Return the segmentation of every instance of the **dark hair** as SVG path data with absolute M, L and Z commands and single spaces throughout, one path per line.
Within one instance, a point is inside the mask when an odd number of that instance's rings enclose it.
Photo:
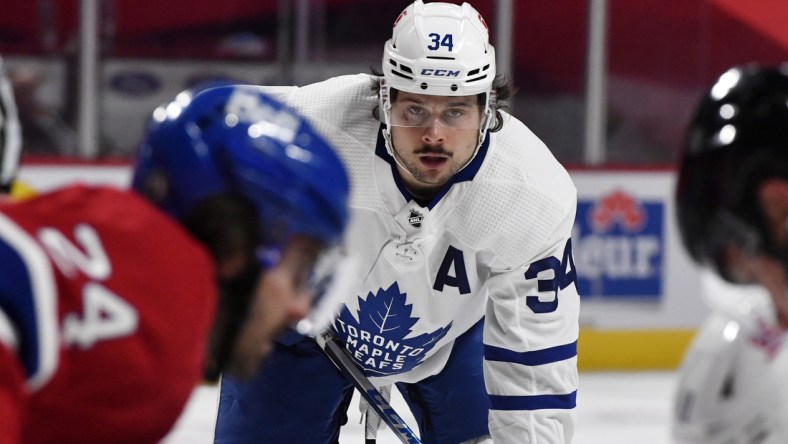
M 205 198 L 198 202 L 182 221 L 184 225 L 193 236 L 203 243 L 217 262 L 226 260 L 240 253 L 251 258 L 256 248 L 261 242 L 260 234 L 259 219 L 256 208 L 249 200 L 242 196 L 234 193 L 224 193 Z
M 496 94 L 496 102 L 493 107 L 495 114 L 495 123 L 489 132 L 497 132 L 503 127 L 503 119 L 499 110 L 508 110 L 508 100 L 517 93 L 517 89 L 511 81 L 504 76 L 499 74 L 494 78 L 492 87 Z M 377 96 L 380 91 L 380 81 L 383 76 L 382 72 L 375 68 L 370 68 L 373 76 L 372 81 L 370 86 Z M 485 107 L 485 94 L 477 94 L 477 102 L 481 108 Z M 379 120 L 379 106 L 375 106 L 372 113 L 375 118 Z M 390 93 L 392 102 L 396 100 L 397 90 L 393 88 Z
M 207 248 L 217 263 L 241 255 L 248 259 L 246 266 L 237 276 L 225 278 L 218 277 L 219 298 L 214 322 L 209 340 L 203 378 L 209 382 L 216 382 L 223 371 L 232 358 L 236 340 L 247 317 L 248 309 L 257 283 L 260 278 L 262 270 L 254 257 L 255 251 L 260 242 L 259 216 L 255 207 L 248 199 L 238 194 L 230 193 L 224 193 L 205 198 L 198 202 L 182 221 L 187 230 Z

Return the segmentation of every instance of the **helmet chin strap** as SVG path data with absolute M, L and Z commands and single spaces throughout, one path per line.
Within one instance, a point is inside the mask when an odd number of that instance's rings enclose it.
M 383 134 L 387 152 L 393 158 L 395 162 L 400 168 L 408 173 L 412 177 L 416 178 L 410 171 L 399 159 L 394 150 L 392 141 L 391 136 L 391 131 L 387 125 L 383 130 Z
M 395 162 L 400 168 L 408 173 L 412 177 L 416 178 L 410 171 L 399 159 L 394 150 L 390 128 L 386 127 L 382 129 L 387 152 L 393 158 Z M 476 147 L 472 155 L 468 160 L 455 174 L 457 174 L 470 164 L 471 162 L 476 156 L 484 140 L 486 134 L 486 130 L 480 129 Z
M 416 178 L 413 174 L 399 159 L 394 150 L 390 129 L 386 127 L 382 130 L 386 147 L 388 153 L 394 160 L 397 165 L 403 170 L 407 172 L 410 176 Z M 480 130 L 480 135 L 475 149 L 472 155 L 468 160 L 455 174 L 455 175 L 467 167 L 476 156 L 483 142 L 486 131 L 484 130 Z

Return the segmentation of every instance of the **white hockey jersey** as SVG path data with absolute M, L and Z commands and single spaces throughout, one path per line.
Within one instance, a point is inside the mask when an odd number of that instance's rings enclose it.
M 455 339 L 485 316 L 485 382 L 491 398 L 490 427 L 495 443 L 568 443 L 573 435 L 575 399 L 578 381 L 576 359 L 579 306 L 570 236 L 576 210 L 576 191 L 566 170 L 557 162 L 543 143 L 518 120 L 505 113 L 502 131 L 489 134 L 475 159 L 455 176 L 425 208 L 410 198 L 383 143 L 380 124 L 370 113 L 378 103 L 371 76 L 361 75 L 339 77 L 300 88 L 268 89 L 308 117 L 339 151 L 351 175 L 352 215 L 347 237 L 352 251 L 360 256 L 362 266 L 356 293 L 349 294 L 335 324 L 339 336 L 374 383 L 415 382 L 442 371 Z

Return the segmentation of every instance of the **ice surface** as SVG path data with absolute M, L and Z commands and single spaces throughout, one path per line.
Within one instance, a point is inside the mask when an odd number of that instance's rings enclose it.
M 578 394 L 578 424 L 573 444 L 663 444 L 670 443 L 669 423 L 673 392 L 676 376 L 674 372 L 582 372 L 580 376 L 580 390 Z M 170 435 L 164 440 L 162 444 L 206 444 L 212 442 L 215 411 L 218 400 L 218 388 L 214 386 L 203 386 L 196 389 L 183 414 Z M 359 423 L 361 416 L 358 410 L 358 402 L 355 398 L 351 405 L 348 424 L 341 431 L 340 444 L 364 444 L 364 426 Z M 416 429 L 413 419 L 396 390 L 392 390 L 392 404 L 395 409 L 412 428 Z M 378 444 L 399 444 L 398 439 L 385 427 L 378 434 Z

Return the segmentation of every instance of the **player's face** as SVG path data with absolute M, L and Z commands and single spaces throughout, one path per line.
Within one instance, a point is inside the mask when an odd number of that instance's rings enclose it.
M 753 249 L 744 248 L 731 245 L 723 251 L 723 260 L 729 275 L 737 282 L 758 284 L 764 287 L 770 293 L 781 327 L 788 329 L 788 270 L 785 263 L 778 258 L 767 255 Z M 762 213 L 771 235 L 772 241 L 776 243 L 778 251 L 788 251 L 788 182 L 778 179 L 770 179 L 761 185 L 758 197 Z
M 249 308 L 248 316 L 237 338 L 230 368 L 234 375 L 242 378 L 254 375 L 262 359 L 270 353 L 275 338 L 285 326 L 301 319 L 306 316 L 310 308 L 313 296 L 307 284 L 317 258 L 322 249 L 318 243 L 306 237 L 296 236 L 289 243 L 282 254 L 281 260 L 273 267 L 265 271 L 259 281 Z
M 409 184 L 419 189 L 436 188 L 444 184 L 470 160 L 477 145 L 482 113 L 475 96 L 450 97 L 425 95 L 402 92 L 398 92 L 390 110 L 392 123 L 391 134 L 394 154 L 408 172 L 401 171 L 403 179 Z

